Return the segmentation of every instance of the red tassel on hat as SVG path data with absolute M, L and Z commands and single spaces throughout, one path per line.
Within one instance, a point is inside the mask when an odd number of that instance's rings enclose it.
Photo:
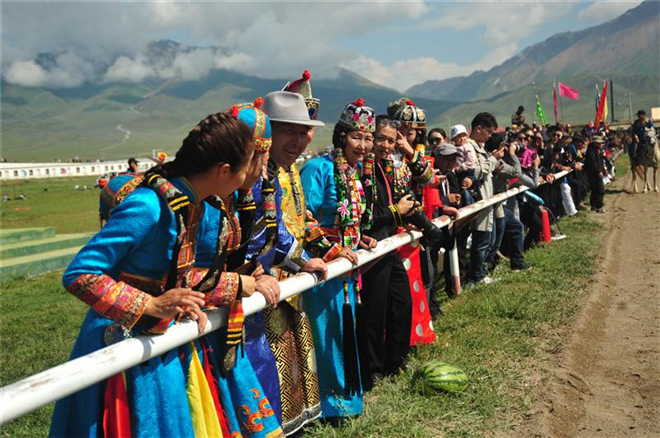
M 352 102 L 352 105 L 354 105 L 358 107 L 363 107 L 365 104 L 364 100 L 361 98 L 359 98 L 356 102 Z
M 283 91 L 294 92 L 299 92 L 299 89 L 302 83 L 309 80 L 311 78 L 311 74 L 308 70 L 304 70 L 304 71 L 300 79 L 298 79 L 290 83 L 289 84 Z
M 238 118 L 239 109 L 238 106 L 235 105 L 231 107 L 231 113 L 232 117 L 237 118 Z
M 263 98 L 261 97 L 259 97 L 255 99 L 254 103 L 254 107 L 256 108 L 260 108 L 263 106 L 264 102 Z
M 412 106 L 416 106 L 412 100 L 408 99 L 406 100 L 406 104 Z

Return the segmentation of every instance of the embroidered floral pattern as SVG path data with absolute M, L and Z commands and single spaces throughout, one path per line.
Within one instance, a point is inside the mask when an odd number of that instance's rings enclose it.
M 150 295 L 135 288 L 123 282 L 118 282 L 107 275 L 84 274 L 79 277 L 68 287 L 68 291 L 91 307 L 98 313 L 117 322 L 127 329 L 131 329 L 144 313 L 151 299 Z

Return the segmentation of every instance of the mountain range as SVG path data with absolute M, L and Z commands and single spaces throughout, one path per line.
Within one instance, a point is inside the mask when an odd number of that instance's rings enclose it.
M 86 83 L 80 87 L 54 89 L 16 86 L 2 80 L 2 157 L 12 160 L 45 161 L 77 157 L 81 159 L 112 159 L 133 156 L 151 156 L 153 149 L 174 153 L 187 133 L 197 121 L 209 114 L 282 88 L 288 80 L 296 79 L 299 72 L 293 72 L 292 77 L 280 80 L 264 79 L 224 69 L 215 69 L 201 79 L 182 79 L 175 76 L 151 78 L 137 84 L 114 82 Z M 617 119 L 630 116 L 629 101 L 633 103 L 633 111 L 660 105 L 660 66 L 658 46 L 659 36 L 660 3 L 647 1 L 612 21 L 582 31 L 559 34 L 532 46 L 487 72 L 476 72 L 468 76 L 418 84 L 405 92 L 426 111 L 431 125 L 448 129 L 450 124 L 467 123 L 476 112 L 491 111 L 503 126 L 520 103 L 527 108 L 528 120 L 533 119 L 534 88 L 546 110 L 547 119 L 552 120 L 552 83 L 555 78 L 583 91 L 579 101 L 563 101 L 563 119 L 578 123 L 593 119 L 595 84 L 606 78 L 613 80 L 615 97 L 614 112 Z M 311 77 L 314 95 L 322 100 L 320 118 L 328 124 L 317 132 L 312 148 L 321 148 L 330 142 L 332 126 L 345 104 L 361 97 L 378 111 L 383 113 L 388 103 L 400 97 L 400 92 L 374 83 L 350 70 L 340 68 L 323 78 Z M 147 53 L 148 62 L 153 66 L 170 65 L 177 54 L 199 50 L 168 39 L 151 43 Z M 54 54 L 43 54 L 36 61 L 45 65 L 53 59 Z M 202 48 L 222 52 L 222 48 Z
M 540 43 L 528 47 L 503 63 L 487 71 L 477 71 L 468 76 L 429 81 L 413 86 L 405 93 L 412 96 L 463 102 L 487 99 L 532 83 L 551 82 L 558 79 L 596 75 L 602 78 L 617 76 L 657 76 L 660 71 L 660 2 L 648 0 L 613 20 L 578 32 L 564 32 L 553 36 Z

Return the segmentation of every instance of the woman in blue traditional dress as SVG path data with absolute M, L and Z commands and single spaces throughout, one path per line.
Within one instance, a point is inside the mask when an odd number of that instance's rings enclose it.
M 227 114 L 215 114 L 206 118 L 187 136 L 173 161 L 150 171 L 141 178 L 142 184 L 130 186 L 123 201 L 114 207 L 107 223 L 76 256 L 64 274 L 63 282 L 66 289 L 91 307 L 84 321 L 72 353 L 71 359 L 87 354 L 132 335 L 164 332 L 179 314 L 199 320 L 201 330 L 206 321 L 202 307 L 231 305 L 238 296 L 248 296 L 254 292 L 256 283 L 254 277 L 218 271 L 193 269 L 197 236 L 205 234 L 204 224 L 199 222 L 206 208 L 219 208 L 221 223 L 228 225 L 222 201 L 202 202 L 215 196 L 226 197 L 243 183 L 253 152 L 252 134 L 244 124 Z M 55 408 L 50 436 L 228 436 L 227 422 L 213 386 L 207 379 L 208 362 L 204 354 L 190 344 L 180 349 L 174 349 L 59 401 Z M 216 260 L 221 258 L 230 232 L 224 225 L 220 233 L 215 233 Z
M 319 222 L 329 240 L 342 247 L 353 249 L 374 247 L 377 241 L 361 234 L 361 223 L 364 215 L 370 215 L 361 182 L 358 167 L 373 146 L 373 133 L 375 129 L 375 117 L 373 109 L 365 106 L 362 98 L 357 101 L 347 105 L 334 129 L 333 138 L 333 153 L 308 161 L 300 172 L 307 208 Z M 322 411 L 323 417 L 328 419 L 358 415 L 363 412 L 363 402 L 353 321 L 356 301 L 353 278 L 335 278 L 304 293 L 304 300 L 311 324 L 315 343 Z
M 231 220 L 237 224 L 240 245 L 235 245 L 228 249 L 227 268 L 249 274 L 257 279 L 257 290 L 263 294 L 269 306 L 275 306 L 279 299 L 279 284 L 275 278 L 265 274 L 265 267 L 271 266 L 278 260 L 287 260 L 291 263 L 292 254 L 299 254 L 294 247 L 294 238 L 287 231 L 282 221 L 278 202 L 279 188 L 270 180 L 263 177 L 271 143 L 271 129 L 269 119 L 261 109 L 262 100 L 258 98 L 254 104 L 247 103 L 233 106 L 227 112 L 246 124 L 252 132 L 255 145 L 255 154 L 249 167 L 248 175 L 241 187 L 226 200 Z M 266 437 L 283 435 L 281 427 L 281 405 L 278 374 L 274 358 L 265 335 L 263 316 L 261 312 L 245 318 L 245 344 L 232 353 L 235 364 L 226 368 L 223 359 L 231 348 L 223 342 L 228 339 L 226 328 L 205 336 L 199 341 L 211 347 L 212 361 L 216 363 L 214 371 L 231 431 L 243 436 L 262 436 Z M 199 240 L 196 266 L 209 267 L 212 261 L 215 242 L 212 238 L 213 233 L 208 233 Z M 216 210 L 207 210 L 203 221 L 211 229 L 220 227 L 220 218 Z M 239 333 L 244 328 L 236 326 Z M 218 371 L 224 368 L 222 376 Z

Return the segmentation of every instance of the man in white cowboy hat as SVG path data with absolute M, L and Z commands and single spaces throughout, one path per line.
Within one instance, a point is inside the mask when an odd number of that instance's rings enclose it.
M 265 96 L 263 109 L 268 114 L 271 121 L 273 141 L 268 166 L 269 174 L 277 175 L 282 192 L 281 208 L 284 222 L 288 230 L 297 240 L 299 249 L 305 248 L 311 258 L 302 270 L 319 272 L 324 279 L 327 274 L 326 262 L 335 257 L 345 257 L 352 261 L 358 260 L 355 253 L 346 249 L 339 250 L 325 238 L 325 233 L 307 210 L 299 174 L 294 164 L 312 140 L 315 126 L 324 126 L 323 122 L 316 120 L 320 101 L 311 97 L 311 88 L 309 84 L 309 74 L 303 74 L 302 79 L 286 85 L 285 91 L 272 92 Z M 281 303 L 266 319 L 266 334 L 275 357 L 280 379 L 280 390 L 282 394 L 282 426 L 285 434 L 291 434 L 320 415 L 321 411 L 317 371 L 315 365 L 315 354 L 310 323 L 304 311 L 302 298 L 298 296 Z M 270 273 L 280 279 L 290 276 L 291 271 L 274 267 Z

